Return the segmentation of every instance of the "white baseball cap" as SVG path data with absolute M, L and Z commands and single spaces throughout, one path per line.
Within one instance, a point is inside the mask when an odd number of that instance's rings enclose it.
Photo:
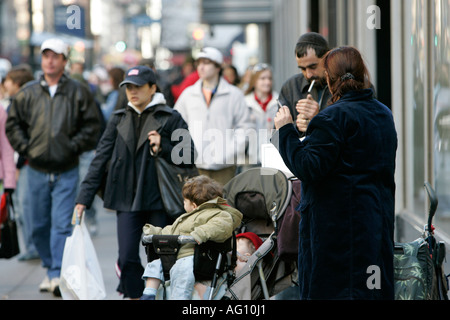
M 42 53 L 46 50 L 50 50 L 58 54 L 62 54 L 67 58 L 69 55 L 69 46 L 63 41 L 59 39 L 53 38 L 44 41 L 41 47 L 41 53 Z
M 221 52 L 217 49 L 212 47 L 206 47 L 202 49 L 201 50 L 199 54 L 198 53 L 197 59 L 204 58 L 204 59 L 208 59 L 220 65 L 222 65 L 223 61 L 223 56 Z

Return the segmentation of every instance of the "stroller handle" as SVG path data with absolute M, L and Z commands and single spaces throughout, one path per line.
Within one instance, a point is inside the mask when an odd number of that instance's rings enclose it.
M 427 192 L 430 202 L 428 218 L 428 222 L 427 226 L 428 228 L 428 232 L 432 232 L 432 221 L 436 211 L 438 204 L 438 199 L 436 194 L 434 190 L 431 186 L 429 182 L 424 182 L 424 186 Z
M 196 242 L 195 238 L 191 236 L 181 235 L 176 236 L 176 235 L 172 237 L 178 237 L 177 242 L 182 245 L 185 244 L 192 243 L 196 243 Z M 153 236 L 155 235 L 144 235 L 142 239 L 143 244 L 151 244 L 153 241 Z

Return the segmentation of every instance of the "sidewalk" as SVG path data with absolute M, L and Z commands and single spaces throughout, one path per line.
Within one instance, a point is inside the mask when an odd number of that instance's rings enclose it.
M 62 300 L 62 298 L 54 297 L 52 293 L 43 293 L 39 292 L 39 285 L 46 275 L 46 271 L 41 265 L 41 260 L 23 261 L 18 261 L 19 255 L 9 260 L 4 259 L 0 259 L 0 268 L 1 272 L 0 279 L 0 300 Z M 97 211 L 98 229 L 98 234 L 92 238 L 102 270 L 107 294 L 106 300 L 123 300 L 123 297 L 116 291 L 119 281 L 115 271 L 115 265 L 118 250 L 117 245 L 116 218 L 115 212 L 101 209 Z M 144 249 L 142 246 L 142 261 L 145 262 L 145 256 Z M 21 243 L 21 250 L 23 251 L 22 239 L 20 239 Z M 21 229 L 18 234 L 21 236 Z

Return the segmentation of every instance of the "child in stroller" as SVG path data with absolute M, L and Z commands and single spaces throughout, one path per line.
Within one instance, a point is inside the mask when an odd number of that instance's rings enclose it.
M 186 213 L 182 215 L 171 225 L 161 228 L 146 224 L 143 229 L 145 235 L 177 235 L 192 236 L 198 245 L 210 241 L 222 243 L 233 237 L 233 231 L 241 224 L 242 214 L 237 210 L 229 206 L 222 197 L 223 189 L 220 184 L 206 176 L 197 176 L 187 181 L 182 190 Z M 170 269 L 171 290 L 169 299 L 176 300 L 188 300 L 192 298 L 195 283 L 194 266 L 194 253 L 195 243 L 183 243 L 180 248 L 176 257 L 176 262 Z M 165 281 L 167 277 L 164 273 L 161 258 L 148 263 L 143 275 L 146 285 L 141 300 L 154 300 L 160 284 Z
M 237 235 L 236 237 L 237 263 L 235 270 L 236 274 L 246 265 L 250 256 L 262 245 L 263 241 L 259 236 L 252 232 L 245 232 Z

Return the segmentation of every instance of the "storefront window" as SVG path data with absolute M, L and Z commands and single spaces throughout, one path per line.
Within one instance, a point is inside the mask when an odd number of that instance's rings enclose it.
M 426 48 L 426 10 L 422 9 L 427 7 L 427 0 L 413 0 L 411 9 L 412 11 L 412 29 L 410 54 L 412 54 L 412 83 L 413 87 L 411 93 L 413 96 L 413 105 L 407 107 L 412 109 L 407 111 L 412 113 L 412 147 L 412 159 L 406 159 L 413 162 L 411 168 L 413 176 L 413 183 L 412 188 L 414 203 L 413 211 L 421 217 L 423 217 L 424 199 L 425 163 L 425 157 L 426 153 L 425 146 L 425 130 L 424 115 L 426 100 L 425 92 L 426 84 L 426 63 L 427 59 Z
M 435 63 L 434 98 L 434 122 L 433 126 L 434 130 L 434 164 L 435 186 L 439 201 L 438 209 L 436 215 L 436 222 L 442 230 L 443 226 L 445 230 L 450 235 L 450 80 L 450 32 L 449 27 L 450 1 L 446 0 L 436 0 L 434 5 L 435 17 L 434 59 Z

